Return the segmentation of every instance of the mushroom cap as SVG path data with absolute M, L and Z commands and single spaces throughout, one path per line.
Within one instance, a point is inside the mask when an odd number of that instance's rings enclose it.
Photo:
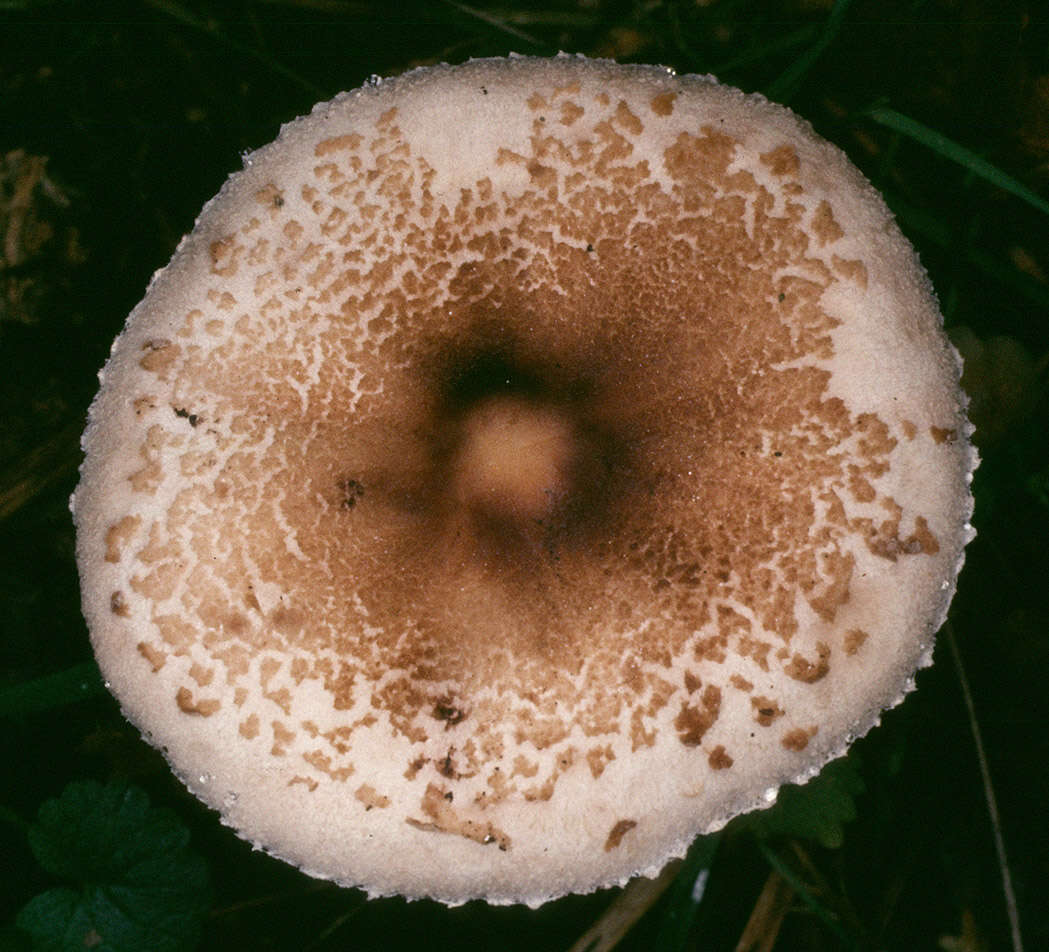
M 879 197 L 843 154 L 786 109 L 703 77 L 566 56 L 498 59 L 422 69 L 339 96 L 286 126 L 209 203 L 115 341 L 84 436 L 85 462 L 73 501 L 84 610 L 101 670 L 126 713 L 190 788 L 244 838 L 312 874 L 381 894 L 531 904 L 653 873 L 697 836 L 773 799 L 780 784 L 807 779 L 900 701 L 930 657 L 970 536 L 972 451 L 958 367 L 926 275 Z

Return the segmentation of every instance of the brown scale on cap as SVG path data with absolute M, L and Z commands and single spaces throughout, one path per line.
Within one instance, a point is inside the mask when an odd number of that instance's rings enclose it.
M 927 663 L 968 535 L 970 454 L 957 366 L 923 275 L 880 202 L 845 159 L 784 110 L 699 78 L 567 58 L 494 61 L 418 72 L 339 99 L 289 127 L 225 187 L 131 318 L 107 368 L 85 441 L 87 459 L 75 502 L 85 608 L 99 660 L 130 717 L 167 749 L 177 772 L 245 836 L 316 874 L 384 893 L 531 902 L 648 872 L 785 781 L 810 775 L 901 697 L 916 667 Z

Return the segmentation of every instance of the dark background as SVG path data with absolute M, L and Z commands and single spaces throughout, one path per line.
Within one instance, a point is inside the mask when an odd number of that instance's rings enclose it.
M 714 861 L 706 897 L 684 948 L 734 949 L 751 921 L 742 949 L 923 949 L 959 952 L 1016 948 L 960 671 L 967 672 L 994 790 L 1026 949 L 1049 949 L 1048 719 L 1049 715 L 1049 214 L 1010 185 L 1049 197 L 1049 22 L 1043 5 L 1015 0 L 706 0 L 538 0 L 533 4 L 326 0 L 165 0 L 77 3 L 0 0 L 0 764 L 0 947 L 28 947 L 12 923 L 20 907 L 54 882 L 26 845 L 26 824 L 73 779 L 130 780 L 182 817 L 211 872 L 213 895 L 201 949 L 566 949 L 604 912 L 614 892 L 565 899 L 537 910 L 364 900 L 361 894 L 311 880 L 244 845 L 183 790 L 99 686 L 79 605 L 68 497 L 76 482 L 79 434 L 111 341 L 148 282 L 244 153 L 273 139 L 280 125 L 341 90 L 415 65 L 516 52 L 547 55 L 561 49 L 700 72 L 787 103 L 851 156 L 883 193 L 917 247 L 939 293 L 949 333 L 968 359 L 965 379 L 983 461 L 975 480 L 977 538 L 971 545 L 948 627 L 914 694 L 850 754 L 865 784 L 840 847 L 830 849 L 806 838 L 729 831 Z M 912 118 L 987 163 L 967 165 L 936 137 L 907 136 L 870 117 L 878 105 Z M 652 907 L 623 948 L 651 949 L 674 910 L 668 898 Z M 770 882 L 786 897 L 774 910 L 757 901 Z M 769 858 L 792 877 L 785 893 Z

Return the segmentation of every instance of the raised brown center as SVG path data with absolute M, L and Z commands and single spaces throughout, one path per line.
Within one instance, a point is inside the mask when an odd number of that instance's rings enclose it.
M 574 452 L 574 440 L 571 425 L 556 411 L 517 397 L 497 397 L 483 403 L 472 411 L 465 422 L 454 473 L 457 499 L 477 516 L 524 528 L 547 519 L 563 501 L 570 490 L 570 473 Z

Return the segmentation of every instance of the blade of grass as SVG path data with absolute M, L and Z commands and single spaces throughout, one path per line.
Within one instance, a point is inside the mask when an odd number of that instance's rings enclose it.
M 864 115 L 881 125 L 916 141 L 945 158 L 995 186 L 1018 197 L 1044 214 L 1049 214 L 1049 202 L 1009 174 L 971 150 L 918 121 L 887 106 L 875 106 L 865 111 Z
M 943 627 L 943 633 L 948 643 L 965 706 L 976 753 L 998 861 L 1005 903 L 1010 929 L 1011 945 L 1013 952 L 1023 952 L 1023 943 L 1017 904 L 1004 842 L 997 802 L 973 699 L 968 680 L 952 626 L 948 624 Z
M 759 841 L 760 850 L 770 865 L 794 891 L 798 897 L 830 931 L 844 943 L 851 944 L 851 940 L 836 914 L 817 899 L 808 887 L 787 863 L 783 860 L 765 843 Z
M 272 71 L 320 99 L 331 93 L 308 80 L 270 56 L 249 45 L 241 43 L 224 32 L 220 27 L 201 19 L 175 0 L 146 0 L 149 6 L 179 23 L 212 37 L 232 50 L 254 59 Z
M 751 914 L 735 947 L 734 952 L 754 952 L 758 950 L 772 949 L 794 897 L 793 890 L 776 870 L 771 870 L 765 884 L 752 910 Z
M 818 60 L 834 41 L 840 31 L 843 20 L 853 0 L 838 0 L 830 12 L 816 41 L 803 53 L 775 80 L 770 84 L 766 91 L 769 98 L 782 103 L 788 102 L 801 86 L 807 73 L 811 70 Z
M 569 952 L 611 952 L 651 906 L 655 904 L 675 880 L 682 865 L 681 861 L 671 861 L 654 880 L 639 876 L 629 882 L 605 911 L 595 922 L 571 947 Z
M 12 516 L 45 491 L 75 477 L 80 456 L 79 449 L 79 440 L 83 427 L 83 421 L 77 419 L 29 451 L 8 470 L 0 473 L 0 523 Z
M 973 247 L 965 247 L 962 251 L 966 261 L 979 271 L 1042 308 L 1049 309 L 1049 289 L 1016 269 L 1011 263 L 1004 261 L 992 254 Z M 884 191 L 884 195 L 887 203 L 905 231 L 943 248 L 955 248 L 958 244 L 957 236 L 948 222 L 903 200 L 900 196 L 890 191 Z
M 547 47 L 544 42 L 528 33 L 513 26 L 505 19 L 501 17 L 452 0 L 441 0 L 446 6 L 458 12 L 476 19 L 498 31 L 541 49 Z
M 759 62 L 768 57 L 811 42 L 818 36 L 819 28 L 814 25 L 809 25 L 790 33 L 760 42 L 730 59 L 716 64 L 707 71 L 718 77 Z
M 688 939 L 700 908 L 710 871 L 721 840 L 721 833 L 713 833 L 698 838 L 691 846 L 680 871 L 668 894 L 667 908 L 654 947 L 665 952 L 678 952 L 688 947 Z
M 366 910 L 368 902 L 366 897 L 354 897 L 351 901 L 350 908 L 340 914 L 323 928 L 311 942 L 302 948 L 302 952 L 313 952 L 324 947 L 335 933 L 343 929 L 352 922 L 359 915 Z

